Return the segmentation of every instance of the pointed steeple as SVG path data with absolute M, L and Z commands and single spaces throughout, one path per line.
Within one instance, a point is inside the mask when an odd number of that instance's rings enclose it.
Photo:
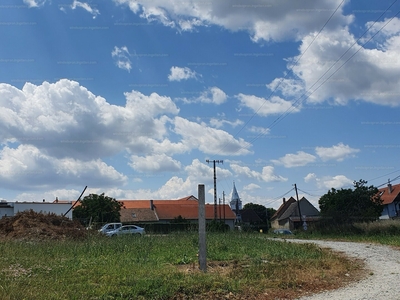
M 231 209 L 236 212 L 237 210 L 241 210 L 242 208 L 242 201 L 241 201 L 239 196 L 234 182 L 233 183 L 233 190 L 231 199 L 230 204 Z

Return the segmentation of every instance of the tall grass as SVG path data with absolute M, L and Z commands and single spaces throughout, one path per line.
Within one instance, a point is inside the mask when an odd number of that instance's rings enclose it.
M 180 294 L 190 299 L 194 299 L 201 295 L 211 293 L 214 299 L 221 298 L 228 293 L 257 295 L 269 291 L 270 295 L 279 295 L 279 291 L 290 292 L 302 289 L 310 283 L 325 286 L 326 281 L 348 272 L 355 267 L 344 259 L 310 244 L 284 243 L 265 239 L 263 235 L 232 233 L 211 233 L 207 235 L 207 249 L 208 271 L 205 273 L 198 271 L 197 264 L 198 239 L 195 233 L 181 233 L 162 236 L 128 237 L 108 238 L 97 236 L 91 236 L 85 241 L 57 241 L 34 243 L 8 241 L 0 244 L 0 299 L 177 299 Z
M 296 236 L 303 238 L 328 239 L 343 240 L 359 242 L 371 242 L 394 246 L 400 247 L 400 220 L 396 219 L 392 220 L 380 220 L 373 222 L 363 223 L 345 224 L 337 225 L 339 224 L 324 225 L 315 227 L 305 232 L 301 232 Z

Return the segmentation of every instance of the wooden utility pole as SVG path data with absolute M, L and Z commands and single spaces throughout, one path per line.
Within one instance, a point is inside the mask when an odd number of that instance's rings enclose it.
M 214 220 L 217 220 L 217 198 L 216 181 L 216 163 L 223 163 L 223 160 L 206 160 L 207 163 L 213 162 L 214 180 Z
M 297 186 L 298 185 L 294 184 L 296 195 L 297 200 L 298 208 L 300 219 L 300 225 L 301 227 L 303 223 L 302 216 L 300 206 L 300 204 L 298 196 Z

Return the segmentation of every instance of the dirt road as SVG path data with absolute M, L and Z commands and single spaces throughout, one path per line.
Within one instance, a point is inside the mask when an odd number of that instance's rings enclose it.
M 366 279 L 359 281 L 337 290 L 324 292 L 316 295 L 299 298 L 299 300 L 325 300 L 329 299 L 338 300 L 400 300 L 400 251 L 394 249 L 388 246 L 377 245 L 373 244 L 329 241 L 314 241 L 290 240 L 294 242 L 310 242 L 344 253 L 348 256 L 364 260 L 369 271 L 369 275 Z

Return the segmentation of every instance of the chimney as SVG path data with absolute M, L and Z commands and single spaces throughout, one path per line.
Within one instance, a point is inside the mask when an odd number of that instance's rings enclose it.
M 284 197 L 283 199 L 283 204 L 287 203 L 286 202 L 286 199 Z
M 56 197 L 55 202 L 56 203 L 58 203 L 58 197 Z
M 391 194 L 392 190 L 392 186 L 389 182 L 388 184 L 388 194 Z
M 153 200 L 150 200 L 150 209 L 153 210 L 154 210 L 154 207 Z

